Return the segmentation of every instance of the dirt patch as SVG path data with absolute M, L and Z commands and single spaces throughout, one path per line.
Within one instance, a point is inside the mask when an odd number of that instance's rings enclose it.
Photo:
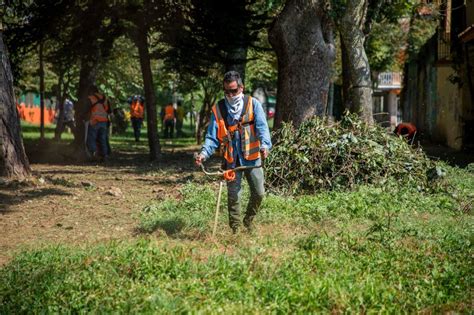
M 189 147 L 184 149 L 176 149 L 164 150 L 162 162 L 152 164 L 148 162 L 146 152 L 116 151 L 108 165 L 101 164 L 81 163 L 71 160 L 69 164 L 67 155 L 53 155 L 50 161 L 44 157 L 49 155 L 37 151 L 31 165 L 34 176 L 29 180 L 22 182 L 0 182 L 0 266 L 9 261 L 18 250 L 58 244 L 80 245 L 111 240 L 125 239 L 136 237 L 136 228 L 138 224 L 138 213 L 145 205 L 153 200 L 161 200 L 178 194 L 178 188 L 190 179 L 200 175 L 192 162 L 192 154 L 197 148 Z M 49 153 L 58 151 L 58 148 L 49 149 Z

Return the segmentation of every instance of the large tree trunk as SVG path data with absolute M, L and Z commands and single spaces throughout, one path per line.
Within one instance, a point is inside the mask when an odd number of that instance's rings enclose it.
M 341 37 L 345 50 L 348 63 L 350 80 L 349 95 L 349 108 L 354 112 L 358 112 L 363 120 L 369 123 L 373 123 L 373 115 L 372 110 L 373 106 L 372 95 L 372 84 L 370 68 L 364 45 L 365 37 L 363 30 L 368 3 L 367 0 L 363 1 L 357 0 L 349 0 L 344 15 L 338 24 Z
M 325 116 L 332 64 L 335 54 L 333 38 L 333 27 L 328 16 L 323 10 L 324 4 L 321 0 L 288 0 L 281 14 L 275 20 L 269 31 L 269 40 L 276 52 L 278 60 L 278 86 L 276 111 L 274 128 L 278 128 L 282 122 L 292 121 L 297 126 L 314 115 Z
M 10 65 L 6 49 L 3 40 L 3 35 L 0 28 L 0 51 L 1 59 L 0 90 L 0 176 L 11 177 L 18 177 L 22 178 L 30 175 L 30 166 L 24 148 L 21 133 L 20 120 L 14 99 L 13 82 Z
M 74 143 L 79 150 L 80 154 L 85 153 L 85 121 L 89 119 L 89 107 L 88 96 L 90 87 L 95 84 L 99 61 L 100 54 L 98 49 L 91 48 L 90 53 L 85 53 L 81 58 L 81 64 L 79 84 L 77 95 L 78 95 L 78 101 L 74 104 L 76 128 L 74 139 Z
M 350 79 L 350 69 L 347 50 L 342 39 L 342 37 L 339 33 L 340 37 L 341 58 L 342 74 L 342 99 L 344 107 L 347 111 L 353 112 L 353 108 L 351 108 L 350 93 L 350 88 L 351 84 Z
M 150 153 L 150 161 L 158 160 L 161 153 L 161 149 L 158 135 L 157 124 L 157 116 L 156 99 L 151 68 L 151 64 L 146 30 L 141 26 L 136 33 L 134 38 L 139 52 L 140 63 L 143 77 L 145 95 L 146 101 L 145 101 L 147 117 L 147 130 Z

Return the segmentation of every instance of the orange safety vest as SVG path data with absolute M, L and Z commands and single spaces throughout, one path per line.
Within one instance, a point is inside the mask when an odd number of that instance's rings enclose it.
M 260 158 L 260 142 L 256 135 L 254 124 L 254 116 L 252 98 L 249 96 L 244 112 L 238 124 L 226 127 L 226 119 L 222 114 L 218 105 L 214 105 L 212 108 L 218 126 L 217 135 L 219 141 L 223 146 L 223 154 L 226 161 L 230 164 L 234 163 L 233 153 L 232 138 L 235 131 L 239 131 L 241 140 L 242 151 L 246 160 L 255 160 Z
M 138 118 L 143 119 L 144 117 L 144 107 L 142 103 L 138 101 L 133 101 L 130 107 L 130 114 L 132 118 Z
M 172 120 L 175 118 L 175 114 L 174 107 L 172 105 L 168 105 L 165 107 L 165 111 L 164 120 Z
M 415 125 L 411 123 L 401 123 L 396 127 L 395 132 L 398 135 L 408 135 L 408 137 L 411 137 L 416 133 L 417 129 Z
M 88 96 L 89 99 L 92 105 L 91 107 L 90 120 L 90 125 L 94 125 L 99 122 L 108 122 L 108 114 L 109 106 L 107 102 L 106 97 L 98 93 L 96 93 L 93 95 Z

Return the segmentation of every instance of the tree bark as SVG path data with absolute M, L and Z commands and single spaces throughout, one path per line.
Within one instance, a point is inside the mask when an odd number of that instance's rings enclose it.
M 147 116 L 147 130 L 150 153 L 150 160 L 154 161 L 159 159 L 161 151 L 157 127 L 157 116 L 156 99 L 153 81 L 153 76 L 152 74 L 150 57 L 148 45 L 147 32 L 143 27 L 140 27 L 134 37 L 139 52 L 139 56 L 143 79 L 144 84 L 145 96 L 146 99 L 145 104 Z
M 366 123 L 373 123 L 373 115 L 372 110 L 373 106 L 372 95 L 372 84 L 370 68 L 364 45 L 365 41 L 365 37 L 363 30 L 367 7 L 367 0 L 363 1 L 357 0 L 348 0 L 344 15 L 338 24 L 341 37 L 346 53 L 348 63 L 350 80 L 349 95 L 349 107 L 353 112 L 357 112 Z
M 58 76 L 58 80 L 56 94 L 57 103 L 56 106 L 56 110 L 58 110 L 56 123 L 55 134 L 54 140 L 59 141 L 61 137 L 60 131 L 62 128 L 64 117 L 64 107 L 63 109 L 64 101 L 63 96 L 65 93 L 64 89 L 63 91 L 64 69 L 60 68 Z
M 77 95 L 78 95 L 78 100 L 74 106 L 75 114 L 76 129 L 74 137 L 74 142 L 79 151 L 80 154 L 85 153 L 85 121 L 89 119 L 88 96 L 90 87 L 95 84 L 100 54 L 98 49 L 92 48 L 97 46 L 91 44 L 91 49 L 88 54 L 87 51 L 81 58 L 81 64 L 79 84 Z
M 16 177 L 23 178 L 29 175 L 31 171 L 27 157 L 24 148 L 21 133 L 20 121 L 18 111 L 15 104 L 13 88 L 13 79 L 6 49 L 4 45 L 2 32 L 0 28 L 0 49 L 1 63 L 0 86 L 0 176 L 9 177 Z
M 350 68 L 348 58 L 347 50 L 342 39 L 342 37 L 339 33 L 340 36 L 341 54 L 342 81 L 342 98 L 343 104 L 345 109 L 351 112 L 353 112 L 353 108 L 351 108 L 350 95 Z
M 207 128 L 209 124 L 210 119 L 210 115 L 213 104 L 217 103 L 216 102 L 216 100 L 215 93 L 213 96 L 205 87 L 204 90 L 204 95 L 203 104 L 200 111 L 196 135 L 196 140 L 197 144 L 201 144 L 203 140 L 203 137 Z
M 206 130 L 209 123 L 211 114 L 212 106 L 216 103 L 217 99 L 217 94 L 219 90 L 220 85 L 216 85 L 214 78 L 205 78 L 200 82 L 202 89 L 204 93 L 203 98 L 203 104 L 200 111 L 198 116 L 196 130 L 196 138 L 197 144 L 201 144 Z
M 296 126 L 315 115 L 324 116 L 326 112 L 327 99 L 330 82 L 330 72 L 335 55 L 335 48 L 333 38 L 333 26 L 327 13 L 323 9 L 324 5 L 323 0 L 289 0 L 280 14 L 274 21 L 269 31 L 269 40 L 276 53 L 278 61 L 278 84 L 277 101 L 274 128 L 279 128 L 282 122 L 292 122 Z

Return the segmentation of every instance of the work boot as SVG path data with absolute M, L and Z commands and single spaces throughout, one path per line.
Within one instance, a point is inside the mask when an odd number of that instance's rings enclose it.
M 90 153 L 86 155 L 87 162 L 92 163 L 96 163 L 98 161 L 95 152 L 90 152 Z
M 245 216 L 243 220 L 243 224 L 246 229 L 248 233 L 252 234 L 254 231 L 253 218 Z
M 240 230 L 240 226 L 237 224 L 235 225 L 231 225 L 232 234 L 234 235 L 238 234 Z

